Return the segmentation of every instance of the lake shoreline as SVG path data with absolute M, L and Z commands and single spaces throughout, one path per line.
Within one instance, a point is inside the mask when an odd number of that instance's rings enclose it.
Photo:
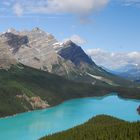
M 129 122 L 133 122 L 140 121 L 140 116 L 137 114 L 136 109 L 139 104 L 140 104 L 140 100 L 139 102 L 132 100 L 127 101 L 119 97 L 117 93 L 110 93 L 108 94 L 103 96 L 89 97 L 73 99 L 65 101 L 60 104 L 56 106 L 52 107 L 42 110 L 29 111 L 24 113 L 17 114 L 12 117 L 12 116 L 2 119 L 0 119 L 0 132 L 1 138 L 8 140 L 8 138 L 13 138 L 11 139 L 19 140 L 22 136 L 22 139 L 30 140 L 34 140 L 44 136 L 67 130 L 74 127 L 82 124 L 88 120 L 93 117 L 93 118 L 98 115 L 108 115 Z
M 0 120 L 8 118 L 14 117 L 18 115 L 22 115 L 22 114 L 31 112 L 43 110 L 50 109 L 54 107 L 58 106 L 66 102 L 79 99 L 83 99 L 94 98 L 103 98 L 113 95 L 115 95 L 119 98 L 127 101 L 128 100 L 136 101 L 139 102 L 140 100 L 138 99 L 130 98 L 126 97 L 122 97 L 118 94 L 120 93 L 115 92 L 111 92 L 113 93 L 110 93 L 98 96 L 90 96 L 86 97 L 74 98 L 63 101 L 55 105 L 53 105 L 49 107 L 42 109 L 31 110 L 19 113 L 18 113 L 11 115 L 3 117 L 0 117 Z

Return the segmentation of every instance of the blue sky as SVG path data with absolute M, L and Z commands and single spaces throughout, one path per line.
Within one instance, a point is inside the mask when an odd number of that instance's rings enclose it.
M 0 32 L 4 31 L 11 27 L 18 29 L 31 29 L 35 27 L 39 27 L 55 35 L 58 40 L 62 40 L 66 38 L 69 38 L 74 35 L 80 36 L 81 40 L 85 40 L 82 45 L 86 49 L 98 48 L 109 51 L 114 52 L 123 52 L 140 51 L 140 0 L 98 0 L 100 2 L 96 2 L 97 0 L 87 0 L 86 3 L 87 6 L 84 5 L 85 0 L 81 0 L 77 0 L 76 4 L 69 0 L 56 0 L 48 0 L 50 3 L 47 2 L 47 0 L 40 0 L 40 2 L 36 2 L 39 0 L 28 0 L 28 2 L 25 0 L 0 0 Z M 52 7 L 52 1 L 56 4 L 56 3 L 61 5 Z M 83 1 L 83 5 L 79 5 L 78 2 Z M 67 1 L 68 1 L 71 6 L 68 7 Z M 93 5 L 90 7 L 91 2 Z M 66 7 L 67 9 L 63 8 Z

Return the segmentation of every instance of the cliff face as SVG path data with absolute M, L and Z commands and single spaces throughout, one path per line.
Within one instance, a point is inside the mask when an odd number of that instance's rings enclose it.
M 72 61 L 76 66 L 79 66 L 83 63 L 91 65 L 95 65 L 95 64 L 89 56 L 84 52 L 82 48 L 71 41 L 69 41 L 65 42 L 62 46 L 63 46 L 61 50 L 58 51 L 58 54 L 65 59 L 68 60 Z
M 29 31 L 22 31 L 20 32 L 13 29 L 11 31 L 11 29 L 4 33 L 0 35 L 0 39 L 2 40 L 3 44 L 5 44 L 7 48 L 5 48 L 10 50 L 9 54 L 13 56 L 17 61 L 18 62 L 23 64 L 34 68 L 39 69 L 53 73 L 63 76 L 67 76 L 67 73 L 71 72 L 71 71 L 75 73 L 76 71 L 76 69 L 74 65 L 71 61 L 68 61 L 63 58 L 58 54 L 54 48 L 54 44 L 58 43 L 54 36 L 38 28 L 34 28 L 33 30 Z
M 11 65 L 15 65 L 17 62 L 17 61 L 14 56 L 11 52 L 7 45 L 0 39 L 0 69 L 9 69 Z
M 28 48 L 28 43 L 29 41 L 27 36 L 24 36 L 16 34 L 10 32 L 6 32 L 6 33 L 1 35 L 0 37 L 3 41 L 4 42 L 8 45 L 12 52 L 13 53 L 19 52 L 17 51 L 23 46 L 27 46 Z

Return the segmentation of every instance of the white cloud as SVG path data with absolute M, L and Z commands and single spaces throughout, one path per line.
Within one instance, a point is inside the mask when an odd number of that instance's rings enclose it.
M 138 5 L 136 6 L 140 5 L 140 0 L 121 0 L 121 2 L 122 2 L 124 6 L 133 6 L 134 4 L 134 6 Z
M 13 6 L 13 10 L 14 12 L 17 16 L 21 16 L 22 15 L 24 11 L 22 5 L 18 3 L 17 3 Z
M 95 62 L 99 65 L 101 65 L 108 68 L 112 70 L 114 70 L 126 65 L 132 64 L 136 64 L 140 65 L 140 52 L 132 52 L 128 53 L 122 52 L 123 53 L 117 52 L 109 52 L 98 48 L 96 49 L 91 49 L 87 50 L 88 55 L 92 57 Z
M 73 35 L 70 37 L 64 40 L 64 42 L 70 40 L 77 44 L 82 45 L 86 43 L 86 40 L 85 40 L 78 35 L 74 34 L 76 35 Z
M 79 16 L 81 22 L 90 22 L 89 18 L 88 18 L 91 12 L 97 11 L 105 7 L 109 2 L 113 2 L 116 1 L 125 6 L 138 5 L 140 6 L 140 0 L 102 0 L 6 0 L 3 3 L 4 6 L 11 6 L 13 7 L 13 11 L 16 15 L 20 16 L 23 14 L 41 14 L 39 13 L 48 14 L 73 14 Z M 8 9 L 11 10 L 11 8 Z
M 40 1 L 34 0 L 29 0 L 31 1 L 23 0 L 20 1 L 14 0 L 15 1 L 14 6 L 15 7 L 17 7 L 17 2 L 18 4 L 18 5 L 22 6 L 23 11 L 19 13 L 36 13 L 53 14 L 61 14 L 66 13 L 71 14 L 84 15 L 88 15 L 90 12 L 101 9 L 102 8 L 108 4 L 109 0 L 38 0 Z M 19 7 L 18 8 L 19 11 Z
M 75 13 L 86 14 L 92 11 L 92 10 L 96 10 L 101 8 L 107 4 L 108 2 L 108 0 L 48 0 L 47 3 L 47 5 L 44 5 L 44 2 L 43 5 L 36 9 L 33 9 L 38 12 L 49 13 Z

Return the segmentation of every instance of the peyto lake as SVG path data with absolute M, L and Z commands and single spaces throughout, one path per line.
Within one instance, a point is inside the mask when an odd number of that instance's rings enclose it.
M 41 137 L 47 134 L 51 134 L 57 132 L 67 129 L 82 123 L 86 121 L 90 118 L 97 115 L 101 114 L 105 114 L 110 115 L 129 121 L 135 121 L 140 120 L 140 115 L 137 114 L 136 108 L 140 105 L 140 101 L 136 100 L 128 100 L 119 98 L 116 94 L 112 94 L 111 95 L 102 97 L 98 97 L 77 99 L 67 101 L 55 107 L 53 107 L 48 109 L 35 111 L 21 114 L 12 117 L 4 118 L 0 119 L 0 139 L 3 140 L 9 140 L 9 138 L 12 140 L 36 140 Z

